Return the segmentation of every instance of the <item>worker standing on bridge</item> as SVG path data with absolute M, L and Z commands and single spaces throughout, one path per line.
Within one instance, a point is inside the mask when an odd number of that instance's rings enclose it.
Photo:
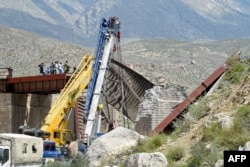
M 64 73 L 63 66 L 61 62 L 59 62 L 58 66 L 59 74 L 63 74 Z
M 10 67 L 8 69 L 8 78 L 12 78 L 13 69 Z
M 46 64 L 42 63 L 38 65 L 39 67 L 40 74 L 45 75 L 45 65 Z
M 50 74 L 54 74 L 54 70 L 55 66 L 53 61 L 50 66 Z
M 68 63 L 67 59 L 63 67 L 64 71 L 64 73 L 69 73 L 69 69 L 71 68 L 68 64 Z
M 50 73 L 50 68 L 48 66 L 45 71 L 45 75 L 49 75 Z
M 54 74 L 59 74 L 59 63 L 60 62 L 56 61 L 55 62 Z

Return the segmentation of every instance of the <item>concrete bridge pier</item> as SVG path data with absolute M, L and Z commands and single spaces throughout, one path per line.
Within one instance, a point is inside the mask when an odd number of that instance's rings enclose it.
M 58 94 L 49 94 L 45 95 L 33 94 L 25 94 L 5 93 L 1 93 L 0 96 L 0 116 L 1 114 L 0 121 L 0 133 L 18 133 L 18 130 L 19 126 L 23 125 L 27 125 L 33 128 L 40 128 L 40 124 L 41 122 L 46 116 L 50 109 Z

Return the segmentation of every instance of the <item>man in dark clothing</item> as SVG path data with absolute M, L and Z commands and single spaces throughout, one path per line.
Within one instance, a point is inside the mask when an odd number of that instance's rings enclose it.
M 12 78 L 13 70 L 10 66 L 8 69 L 8 78 Z
M 42 63 L 38 65 L 39 67 L 40 74 L 45 75 L 45 67 L 44 63 Z
M 102 20 L 102 25 L 103 27 L 107 27 L 108 25 L 107 21 L 104 17 Z
M 63 68 L 64 69 L 64 73 L 69 73 L 70 66 L 68 65 L 68 61 L 66 61 Z

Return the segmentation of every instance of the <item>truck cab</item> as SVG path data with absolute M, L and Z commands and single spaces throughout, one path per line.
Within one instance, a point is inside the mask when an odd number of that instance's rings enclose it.
M 62 158 L 61 157 L 61 153 L 56 146 L 55 142 L 51 141 L 44 141 L 43 145 L 44 144 L 43 158 L 44 157 L 52 157 L 58 159 Z
M 43 158 L 46 164 L 48 161 L 52 161 L 57 160 L 61 158 L 61 151 L 56 147 L 56 143 L 52 141 L 44 141 L 43 146 L 44 146 L 43 153 Z
M 35 137 L 21 134 L 9 133 L 0 133 L 0 167 L 39 167 L 42 165 L 43 151 L 43 142 L 42 138 Z
M 0 146 L 0 167 L 9 167 L 11 163 L 10 150 L 11 149 L 7 146 Z

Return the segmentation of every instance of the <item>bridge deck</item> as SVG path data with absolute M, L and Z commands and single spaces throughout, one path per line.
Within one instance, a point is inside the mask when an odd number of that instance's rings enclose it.
M 46 75 L 34 76 L 18 77 L 12 78 L 0 79 L 0 92 L 7 93 L 40 93 L 44 94 L 53 93 L 58 93 L 65 85 L 69 77 L 65 74 L 56 74 L 54 75 Z

